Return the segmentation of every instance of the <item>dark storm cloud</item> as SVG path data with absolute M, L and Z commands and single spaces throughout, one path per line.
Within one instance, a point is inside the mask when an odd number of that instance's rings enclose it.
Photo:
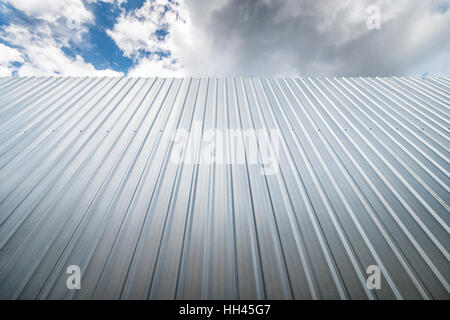
M 446 39 L 450 30 L 450 13 L 447 9 L 449 1 L 400 1 L 346 1 L 324 0 L 309 1 L 255 0 L 234 0 L 226 1 L 221 5 L 204 5 L 204 1 L 193 0 L 187 3 L 193 23 L 201 26 L 211 44 L 212 60 L 214 56 L 223 57 L 221 62 L 216 61 L 212 73 L 239 76 L 264 76 L 287 75 L 316 76 L 377 76 L 448 73 L 449 69 L 450 49 Z M 368 30 L 366 23 L 369 15 L 366 11 L 367 7 L 374 4 L 381 8 L 382 25 L 380 30 Z

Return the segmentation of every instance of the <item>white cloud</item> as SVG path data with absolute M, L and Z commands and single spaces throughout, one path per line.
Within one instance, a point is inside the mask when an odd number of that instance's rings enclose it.
M 16 8 L 22 11 L 29 16 L 44 20 L 51 23 L 55 23 L 60 18 L 69 19 L 77 23 L 84 23 L 92 21 L 94 18 L 91 12 L 87 10 L 81 0 L 5 0 L 5 2 L 10 4 Z
M 13 68 L 14 68 L 12 64 L 15 62 L 23 62 L 23 59 L 21 53 L 16 49 L 7 46 L 1 43 L 0 44 L 0 76 L 8 76 L 12 75 Z
M 112 4 L 113 3 L 121 4 L 127 2 L 127 0 L 87 0 L 87 2 L 92 3 L 99 2 L 108 3 Z
M 172 76 L 177 77 L 202 75 L 207 74 L 213 63 L 218 61 L 217 57 L 211 60 L 210 53 L 211 44 L 202 28 L 192 23 L 191 12 L 182 0 L 177 1 L 161 0 L 148 0 L 138 9 L 121 15 L 112 30 L 108 30 L 107 33 L 126 56 L 134 59 L 136 64 L 127 74 L 131 76 Z M 209 1 L 203 3 L 206 15 L 209 10 L 220 7 L 220 1 Z M 167 33 L 163 39 L 157 37 L 156 31 L 164 29 Z M 159 52 L 169 53 L 169 56 L 156 54 Z M 229 63 L 233 57 L 226 57 L 222 55 Z
M 145 58 L 141 59 L 137 65 L 128 72 L 128 76 L 135 77 L 184 77 L 183 69 L 175 63 L 169 59 L 165 58 L 161 59 L 155 56 Z
M 71 43 L 77 43 L 85 46 L 84 35 L 87 30 L 83 23 L 88 22 L 93 22 L 94 18 L 91 12 L 87 11 L 82 2 L 78 0 L 41 0 L 37 1 L 23 0 L 7 0 L 15 7 L 30 16 L 41 19 L 31 24 L 11 24 L 0 27 L 0 39 L 13 47 L 0 48 L 0 63 L 2 74 L 11 74 L 15 73 L 20 76 L 48 76 L 52 75 L 71 76 L 118 76 L 123 74 L 112 70 L 97 70 L 92 64 L 88 63 L 79 55 L 72 57 L 65 54 L 62 47 L 70 47 Z M 20 62 L 19 66 L 11 65 L 15 61 Z M 4 50 L 9 55 L 2 55 Z M 2 64 L 1 60 L 8 60 Z
M 109 69 L 101 70 L 95 69 L 91 64 L 87 63 L 79 56 L 77 56 L 73 59 L 66 56 L 56 48 L 38 48 L 33 52 L 35 55 L 33 61 L 37 61 L 40 63 L 27 62 L 18 69 L 18 76 L 37 76 L 48 75 L 71 76 L 86 76 L 113 77 L 123 75 L 120 73 Z
M 142 8 L 122 15 L 109 34 L 126 56 L 135 58 L 136 67 L 129 72 L 135 74 L 148 70 L 152 71 L 169 68 L 169 74 L 175 69 L 177 74 L 188 76 L 335 76 L 416 75 L 439 70 L 445 60 L 450 60 L 450 50 L 447 39 L 450 28 L 450 10 L 435 10 L 436 6 L 449 7 L 449 0 L 423 0 L 419 1 L 401 0 L 392 1 L 386 0 L 323 0 L 309 1 L 287 0 L 224 0 L 218 1 L 188 0 L 175 2 L 147 0 Z M 368 15 L 366 10 L 369 5 L 376 5 L 381 8 L 382 30 L 370 30 L 365 26 Z M 152 52 L 159 50 L 170 52 L 170 62 L 175 60 L 175 64 L 141 55 L 141 51 Z M 183 19 L 170 19 L 157 8 L 167 5 Z M 155 36 L 155 31 L 163 25 L 167 27 L 168 34 L 162 42 Z
M 47 26 L 42 26 L 34 30 L 34 34 L 29 32 L 30 30 L 22 26 L 11 25 L 4 28 L 0 33 L 0 37 L 8 42 L 13 44 L 21 49 L 21 56 L 24 57 L 22 66 L 16 68 L 11 67 L 12 70 L 16 69 L 19 76 L 59 75 L 66 76 L 117 76 L 121 74 L 111 70 L 96 70 L 91 64 L 87 63 L 79 56 L 72 58 L 65 55 L 61 48 L 61 43 L 53 38 Z
M 186 28 L 186 23 L 184 15 L 186 13 L 186 9 L 181 1 L 155 0 L 148 0 L 140 8 L 127 13 L 123 13 L 118 19 L 112 30 L 107 30 L 107 34 L 114 40 L 116 44 L 123 52 L 126 57 L 133 58 L 136 64 L 127 74 L 131 76 L 171 76 L 178 77 L 183 75 L 181 66 L 176 59 L 161 53 L 174 52 L 174 47 L 171 40 L 173 34 L 179 27 Z M 164 39 L 158 36 L 157 31 L 162 30 L 168 33 Z
M 149 0 L 144 3 L 142 7 L 131 12 L 122 14 L 118 19 L 112 30 L 107 30 L 107 34 L 113 39 L 119 48 L 123 51 L 125 56 L 130 57 L 138 57 L 141 52 L 151 52 L 167 50 L 166 42 L 159 39 L 157 32 L 159 30 L 171 30 L 174 24 L 179 23 L 184 23 L 183 19 L 181 15 L 184 8 L 180 2 L 174 2 L 167 0 Z
M 7 46 L 1 43 L 0 44 L 0 65 L 5 65 L 9 64 L 13 62 L 22 62 L 23 60 L 22 56 L 18 50 Z
M 0 77 L 11 76 L 12 74 L 12 72 L 10 68 L 0 65 Z
M 126 57 L 131 58 L 135 62 L 127 74 L 131 76 L 353 76 L 444 74 L 449 72 L 450 44 L 447 39 L 450 31 L 450 0 L 423 0 L 419 1 L 401 0 L 321 0 L 309 1 L 287 0 L 146 0 L 140 8 L 127 12 L 121 7 L 122 13 L 112 28 L 106 31 Z M 15 23 L 0 28 L 0 38 L 7 44 L 0 48 L 0 61 L 0 73 L 5 74 L 15 71 L 21 75 L 83 75 L 121 74 L 111 70 L 97 70 L 80 56 L 67 56 L 62 49 L 75 43 L 79 48 L 85 46 L 86 24 L 95 23 L 95 17 L 88 9 L 87 3 L 99 1 L 121 5 L 125 0 L 4 0 L 31 17 L 39 19 L 37 23 L 25 26 Z M 382 30 L 369 30 L 366 26 L 367 8 L 370 4 L 381 7 L 382 17 Z M 14 59 L 22 64 L 17 68 Z M 158 33 L 162 31 L 167 34 L 163 37 Z
M 74 58 L 67 57 L 62 51 L 61 49 L 51 44 L 39 45 L 31 44 L 26 47 L 24 51 L 29 59 L 18 69 L 18 76 L 25 76 L 53 75 L 70 76 L 116 76 L 120 75 L 119 73 L 111 70 L 96 70 L 92 65 L 87 63 L 78 55 Z

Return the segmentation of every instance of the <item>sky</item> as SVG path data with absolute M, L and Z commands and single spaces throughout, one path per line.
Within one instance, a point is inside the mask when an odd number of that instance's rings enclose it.
M 178 77 L 278 77 L 297 76 L 301 77 L 348 76 L 450 76 L 450 0 L 54 0 L 0 0 L 0 76 L 107 76 Z

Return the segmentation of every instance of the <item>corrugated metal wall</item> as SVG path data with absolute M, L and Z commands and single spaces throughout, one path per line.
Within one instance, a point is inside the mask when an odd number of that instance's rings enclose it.
M 449 132 L 450 82 L 449 78 L 216 79 L 62 78 L 0 78 L 0 298 L 84 298 L 293 299 L 450 299 L 449 226 Z M 279 171 L 274 175 L 263 175 L 258 164 L 177 164 L 170 160 L 174 147 L 174 133 L 177 128 L 191 130 L 194 123 L 201 123 L 202 133 L 209 129 L 278 129 L 281 136 L 278 155 Z M 366 268 L 378 264 L 382 273 L 381 290 L 368 290 Z M 68 265 L 79 265 L 82 272 L 81 290 L 67 290 Z

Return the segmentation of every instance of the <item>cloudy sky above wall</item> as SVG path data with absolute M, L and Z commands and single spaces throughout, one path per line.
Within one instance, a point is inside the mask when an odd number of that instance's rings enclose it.
M 197 77 L 216 76 L 250 77 L 317 76 L 450 76 L 450 0 L 197 0 L 0 0 L 0 75 L 41 76 L 59 75 L 70 76 L 193 76 Z M 370 30 L 367 26 L 367 8 L 373 4 L 381 9 L 381 28 Z

